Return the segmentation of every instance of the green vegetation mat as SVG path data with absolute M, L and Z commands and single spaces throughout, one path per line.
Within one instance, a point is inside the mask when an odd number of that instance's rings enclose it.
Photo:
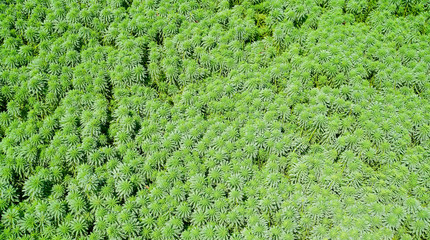
M 367 239 L 371 240 L 430 239 L 430 2 L 425 0 L 178 0 L 1 0 L 0 5 L 0 239 L 91 239 L 210 240 Z

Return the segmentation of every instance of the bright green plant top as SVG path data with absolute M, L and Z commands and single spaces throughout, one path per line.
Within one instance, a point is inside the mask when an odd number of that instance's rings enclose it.
M 184 240 L 329 239 L 430 239 L 430 3 L 426 0 L 194 0 L 2 0 L 0 6 L 0 239 L 119 239 Z

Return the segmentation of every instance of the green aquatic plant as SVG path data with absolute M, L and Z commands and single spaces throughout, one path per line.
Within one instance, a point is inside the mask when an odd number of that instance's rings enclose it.
M 430 139 L 429 116 L 429 4 L 425 1 L 310 0 L 305 2 L 252 0 L 230 1 L 158 0 L 54 1 L 21 0 L 0 2 L 0 239 L 13 239 L 134 239 L 402 239 L 429 238 L 429 143 Z

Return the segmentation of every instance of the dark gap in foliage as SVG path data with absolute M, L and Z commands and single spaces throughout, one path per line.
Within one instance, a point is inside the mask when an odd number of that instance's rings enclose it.
M 297 20 L 294 20 L 294 27 L 298 28 L 297 29 L 301 28 L 301 26 L 305 23 L 308 18 L 308 15 L 305 16 Z

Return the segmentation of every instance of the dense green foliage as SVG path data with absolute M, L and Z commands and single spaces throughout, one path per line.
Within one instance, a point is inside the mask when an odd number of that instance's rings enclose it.
M 0 7 L 0 239 L 188 239 L 205 240 L 250 239 L 430 239 L 430 2 L 423 0 L 126 0 L 2 0 Z

